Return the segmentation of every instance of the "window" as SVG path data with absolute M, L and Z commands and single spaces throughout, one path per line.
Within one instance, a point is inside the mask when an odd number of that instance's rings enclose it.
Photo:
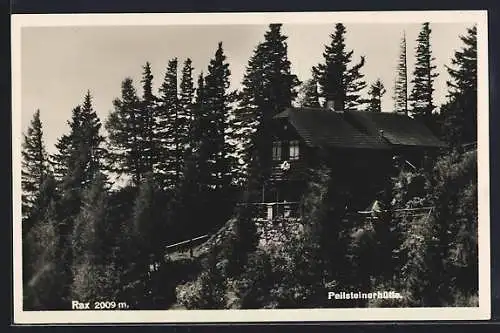
M 290 159 L 291 160 L 295 160 L 299 159 L 299 141 L 297 140 L 292 140 L 294 141 L 290 141 L 290 145 L 289 147 L 290 155 L 289 153 Z
M 273 160 L 277 161 L 281 160 L 282 156 L 282 150 L 281 141 L 274 141 L 273 144 Z

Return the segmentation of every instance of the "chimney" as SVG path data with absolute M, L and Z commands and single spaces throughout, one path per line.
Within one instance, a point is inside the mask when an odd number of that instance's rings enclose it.
M 343 113 L 343 104 L 341 101 L 337 100 L 328 100 L 326 103 L 326 108 L 331 111 L 342 113 Z

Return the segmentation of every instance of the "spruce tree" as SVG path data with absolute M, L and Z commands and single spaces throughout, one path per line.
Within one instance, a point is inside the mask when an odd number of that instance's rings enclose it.
M 205 92 L 207 115 L 208 119 L 207 124 L 207 140 L 203 142 L 205 150 L 208 156 L 207 164 L 210 176 L 208 185 L 213 189 L 220 190 L 227 188 L 228 184 L 228 176 L 229 166 L 226 158 L 227 154 L 225 140 L 226 118 L 230 110 L 229 105 L 230 100 L 228 91 L 230 83 L 229 79 L 231 74 L 222 46 L 220 41 L 214 58 L 210 60 L 204 88 Z
M 353 53 L 353 51 L 346 51 L 345 37 L 346 29 L 343 24 L 337 23 L 335 27 L 335 32 L 330 35 L 331 39 L 331 43 L 325 47 L 325 52 L 323 53 L 324 63 L 319 64 L 313 68 L 313 74 L 317 77 L 320 88 L 320 95 L 327 101 L 333 101 L 335 104 L 335 108 L 340 110 L 349 109 L 357 110 L 365 102 L 362 98 L 360 92 L 367 86 L 363 79 L 364 75 L 360 71 L 365 63 L 365 56 L 360 57 L 360 62 L 349 67 Z
M 178 124 L 179 138 L 183 151 L 183 159 L 188 153 L 190 146 L 191 128 L 193 120 L 195 90 L 193 80 L 193 71 L 192 62 L 189 58 L 185 60 L 182 72 L 180 86 L 179 109 L 179 126 Z
M 153 80 L 150 63 L 148 61 L 143 67 L 143 71 L 141 83 L 142 83 L 143 96 L 142 96 L 140 113 L 138 113 L 140 130 L 138 131 L 140 134 L 139 140 L 144 162 L 144 173 L 153 172 L 153 167 L 158 157 L 154 139 L 155 118 L 155 114 L 157 107 L 157 99 L 152 90 Z
M 382 99 L 383 95 L 387 92 L 383 84 L 380 80 L 381 79 L 377 79 L 370 87 L 369 91 L 368 93 L 370 97 L 369 102 L 368 111 L 377 112 L 381 112 L 382 110 Z
M 411 106 L 411 111 L 414 117 L 422 119 L 428 123 L 429 120 L 435 107 L 433 103 L 433 95 L 434 89 L 433 85 L 434 79 L 439 75 L 435 72 L 436 66 L 432 64 L 435 59 L 432 55 L 430 35 L 432 30 L 431 30 L 428 22 L 424 23 L 417 39 L 416 54 L 416 60 L 412 82 L 413 86 L 410 95 L 409 99 Z
M 287 36 L 283 35 L 280 24 L 271 24 L 265 34 L 264 41 L 258 44 L 248 63 L 242 84 L 242 88 L 239 97 L 239 103 L 235 115 L 235 132 L 241 148 L 238 154 L 242 162 L 239 169 L 243 182 L 248 176 L 251 152 L 256 149 L 259 153 L 259 162 L 262 167 L 262 172 L 266 172 L 271 161 L 271 157 L 268 145 L 272 134 L 269 127 L 274 116 L 292 105 L 298 94 L 298 88 L 301 82 L 291 71 L 291 64 L 288 58 Z
M 60 310 L 67 309 L 67 304 L 65 303 L 64 284 L 67 283 L 64 273 L 64 268 L 61 264 L 60 248 L 58 230 L 59 217 L 57 212 L 58 208 L 57 202 L 59 198 L 55 190 L 56 184 L 55 180 L 49 176 L 45 181 L 42 187 L 40 198 L 38 205 L 38 217 L 36 222 L 28 232 L 23 241 L 23 310 Z
M 119 176 L 124 176 L 131 179 L 134 185 L 138 185 L 145 175 L 144 156 L 141 149 L 143 145 L 141 141 L 142 137 L 141 132 L 144 128 L 138 115 L 140 102 L 135 89 L 131 78 L 126 78 L 122 81 L 121 88 L 121 98 L 113 100 L 114 109 L 109 115 L 105 125 L 108 133 L 109 149 L 108 160 L 109 170 Z
M 81 187 L 85 187 L 91 180 L 97 172 L 103 168 L 103 158 L 107 155 L 103 145 L 105 140 L 101 133 L 101 123 L 96 112 L 93 108 L 90 90 L 85 95 L 83 104 L 75 107 L 72 112 L 72 117 L 68 124 L 70 128 L 70 132 L 62 136 L 56 144 L 57 152 L 51 158 L 54 168 L 56 178 L 61 182 L 73 179 L 79 183 Z M 70 172 L 76 168 L 82 169 L 77 180 Z
M 117 278 L 116 265 L 112 246 L 114 242 L 108 218 L 108 190 L 105 177 L 101 174 L 97 174 L 89 188 L 83 194 L 81 210 L 75 220 L 72 235 L 72 247 L 73 251 L 72 270 L 73 281 L 71 292 L 72 298 L 82 301 L 91 301 L 108 300 L 113 298 L 117 289 Z
M 399 59 L 397 67 L 397 74 L 395 82 L 393 100 L 394 98 L 394 112 L 408 114 L 408 84 L 407 61 L 407 53 L 406 34 L 404 34 L 401 41 L 400 46 L 400 52 Z
M 157 141 L 159 161 L 156 168 L 160 176 L 160 182 L 163 189 L 175 189 L 180 179 L 182 168 L 182 153 L 181 140 L 178 135 L 180 122 L 179 112 L 178 81 L 177 75 L 178 63 L 177 58 L 173 58 L 168 63 L 163 83 L 160 88 L 159 105 L 157 113 Z
M 467 29 L 467 34 L 459 37 L 463 43 L 462 49 L 455 52 L 454 58 L 451 61 L 451 66 L 446 66 L 451 79 L 447 81 L 449 92 L 448 96 L 449 100 L 443 107 L 442 112 L 444 119 L 443 130 L 446 140 L 450 143 L 455 145 L 477 141 L 477 27 L 473 26 Z
M 231 208 L 232 175 L 230 173 L 229 147 L 226 140 L 227 119 L 231 111 L 232 94 L 228 91 L 230 83 L 229 79 L 231 73 L 220 41 L 214 57 L 210 61 L 203 89 L 204 101 L 201 118 L 201 128 L 202 138 L 200 142 L 199 157 L 205 160 L 202 166 L 207 169 L 201 172 L 204 177 L 200 177 L 201 185 L 208 190 L 205 210 L 211 218 L 211 225 L 214 227 L 223 223 L 229 215 Z
M 22 184 L 22 211 L 23 221 L 27 219 L 31 214 L 35 202 L 40 192 L 41 186 L 46 178 L 48 171 L 49 173 L 48 157 L 43 138 L 43 132 L 42 123 L 40 119 L 40 111 L 36 110 L 27 132 L 23 135 L 24 139 L 22 145 L 22 168 L 21 172 Z
M 317 79 L 313 78 L 304 82 L 302 85 L 299 93 L 300 99 L 298 103 L 300 107 L 308 107 L 319 108 L 320 106 L 318 88 Z
M 92 106 L 90 91 L 85 95 L 84 104 L 73 109 L 72 119 L 69 123 L 70 127 L 70 133 L 63 136 L 58 143 L 59 152 L 53 157 L 62 178 L 59 182 L 59 188 L 61 195 L 59 202 L 58 219 L 56 234 L 58 235 L 56 255 L 59 261 L 58 265 L 61 275 L 61 302 L 69 303 L 71 298 L 71 287 L 73 279 L 72 272 L 72 266 L 73 256 L 71 244 L 71 237 L 74 221 L 80 210 L 81 206 L 82 194 L 102 168 L 102 158 L 105 153 L 102 146 L 104 138 L 100 133 L 101 123 Z

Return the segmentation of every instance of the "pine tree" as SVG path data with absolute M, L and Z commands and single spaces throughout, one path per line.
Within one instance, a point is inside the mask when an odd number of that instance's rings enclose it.
M 423 23 L 421 31 L 417 39 L 416 56 L 416 62 L 412 81 L 413 87 L 409 98 L 413 115 L 418 118 L 422 118 L 427 122 L 430 118 L 435 107 L 433 103 L 433 94 L 434 90 L 433 85 L 434 79 L 439 75 L 435 72 L 436 66 L 432 64 L 435 59 L 432 55 L 430 35 L 432 30 L 430 28 L 429 23 Z
M 331 43 L 325 47 L 325 52 L 323 53 L 324 63 L 316 65 L 313 69 L 313 74 L 317 77 L 320 88 L 320 95 L 327 101 L 334 101 L 336 109 L 344 110 L 345 109 L 358 109 L 360 105 L 364 103 L 360 93 L 367 85 L 363 80 L 364 75 L 359 71 L 365 65 L 365 56 L 360 57 L 360 62 L 348 68 L 354 51 L 346 51 L 345 37 L 346 29 L 343 24 L 337 23 L 335 27 L 335 32 L 330 35 L 331 39 Z
M 406 34 L 404 34 L 401 41 L 400 46 L 400 50 L 399 61 L 397 67 L 397 76 L 395 82 L 393 100 L 394 98 L 394 112 L 398 112 L 406 114 L 408 113 L 408 84 L 407 61 L 407 53 Z
M 377 112 L 381 112 L 382 110 L 382 99 L 383 95 L 387 92 L 383 84 L 380 80 L 381 79 L 377 79 L 370 87 L 370 89 L 368 93 L 370 97 L 369 101 L 368 111 Z
M 301 88 L 299 93 L 300 99 L 298 103 L 300 107 L 308 107 L 319 108 L 320 106 L 317 79 L 313 78 L 304 82 Z
M 181 139 L 178 135 L 179 133 L 180 119 L 179 114 L 180 109 L 178 93 L 178 81 L 177 74 L 178 62 L 177 58 L 173 58 L 168 63 L 163 83 L 160 88 L 159 106 L 157 114 L 157 122 L 158 130 L 156 136 L 157 136 L 159 153 L 159 162 L 156 168 L 160 175 L 160 181 L 163 189 L 175 189 L 180 179 L 182 171 L 182 160 L 183 150 L 181 146 Z
M 31 214 L 34 204 L 40 192 L 41 186 L 46 178 L 48 171 L 49 173 L 48 157 L 43 138 L 43 132 L 42 123 L 40 119 L 40 111 L 36 110 L 27 132 L 24 136 L 24 140 L 22 144 L 22 168 L 21 172 L 22 182 L 22 211 L 23 221 L 27 219 Z
M 446 66 L 451 79 L 447 83 L 449 90 L 449 102 L 443 106 L 442 112 L 444 119 L 443 131 L 447 141 L 455 145 L 477 141 L 477 27 L 473 26 L 467 29 L 467 34 L 460 37 L 464 45 L 462 49 L 455 52 L 454 58 L 450 61 L 452 66 Z
M 264 41 L 258 44 L 248 63 L 242 84 L 243 86 L 239 96 L 239 104 L 235 114 L 235 132 L 241 148 L 238 154 L 241 162 L 239 174 L 244 182 L 248 175 L 251 152 L 256 149 L 260 152 L 259 160 L 264 172 L 271 161 L 271 157 L 268 147 L 271 135 L 269 126 L 274 116 L 292 105 L 298 94 L 297 89 L 301 83 L 291 71 L 291 66 L 287 52 L 288 48 L 287 41 L 288 37 L 282 34 L 281 24 L 271 24 L 265 34 Z
M 145 174 L 145 169 L 144 156 L 141 149 L 143 145 L 141 141 L 143 137 L 141 133 L 144 129 L 141 119 L 138 115 L 140 102 L 135 89 L 131 78 L 126 78 L 122 81 L 121 88 L 121 99 L 116 99 L 113 101 L 114 109 L 110 114 L 105 125 L 108 133 L 109 149 L 110 153 L 108 154 L 110 171 L 120 176 L 124 176 L 130 178 L 135 185 L 139 184 Z

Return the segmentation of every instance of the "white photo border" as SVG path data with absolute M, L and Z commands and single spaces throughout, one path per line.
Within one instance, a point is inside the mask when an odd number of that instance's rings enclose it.
M 161 13 L 131 14 L 16 14 L 11 16 L 12 56 L 12 119 L 13 221 L 13 308 L 15 324 L 44 324 L 181 323 L 291 322 L 400 321 L 443 320 L 489 320 L 491 315 L 489 170 L 489 123 L 488 42 L 487 10 L 475 11 L 444 11 L 330 12 L 280 13 L 206 13 L 202 14 L 188 13 L 169 14 Z M 167 25 L 173 25 L 267 24 L 277 22 L 286 24 L 351 23 L 420 23 L 425 22 L 438 23 L 469 22 L 477 24 L 478 48 L 478 112 L 478 213 L 479 307 L 399 308 L 390 308 L 271 310 L 181 310 L 71 311 L 23 311 L 21 211 L 21 106 L 22 102 L 21 87 L 21 31 L 23 27 L 105 26 L 150 26 Z

